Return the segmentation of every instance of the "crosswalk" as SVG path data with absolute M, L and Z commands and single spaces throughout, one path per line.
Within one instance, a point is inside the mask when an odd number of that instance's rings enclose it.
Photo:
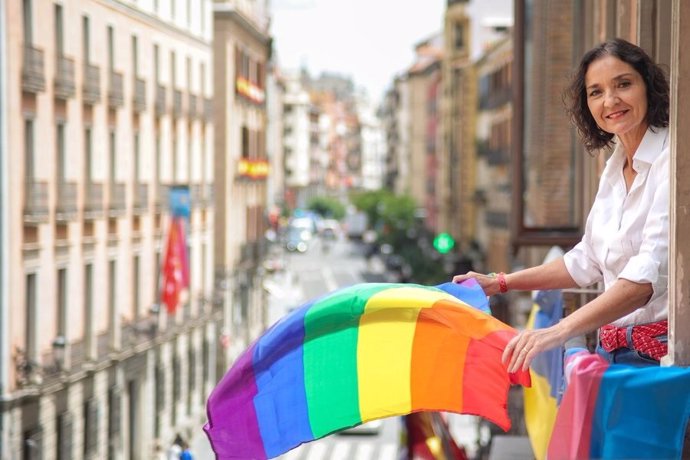
M 277 458 L 280 460 L 395 460 L 398 456 L 398 445 L 394 442 L 365 442 L 354 440 L 339 440 L 329 443 L 317 442 L 304 444 Z

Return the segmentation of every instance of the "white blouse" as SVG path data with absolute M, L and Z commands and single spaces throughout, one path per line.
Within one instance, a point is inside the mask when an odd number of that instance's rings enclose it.
M 633 158 L 633 167 L 637 174 L 628 193 L 623 174 L 625 152 L 621 143 L 617 145 L 603 172 L 595 200 L 587 220 L 585 231 L 582 241 L 564 255 L 565 266 L 577 285 L 584 287 L 602 280 L 607 290 L 620 278 L 639 283 L 651 283 L 654 292 L 647 304 L 612 323 L 617 326 L 648 323 L 668 318 L 668 256 L 670 149 L 667 128 L 653 128 L 647 130 Z

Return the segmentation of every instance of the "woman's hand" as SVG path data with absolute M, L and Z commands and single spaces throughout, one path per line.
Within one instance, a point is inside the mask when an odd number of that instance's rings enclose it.
M 567 338 L 559 324 L 546 328 L 523 331 L 509 341 L 502 355 L 502 362 L 509 365 L 507 369 L 510 374 L 521 370 L 527 370 L 533 359 L 540 353 L 564 344 Z
M 487 296 L 491 296 L 500 292 L 500 288 L 496 274 L 482 274 L 471 271 L 463 275 L 455 275 L 452 280 L 454 283 L 458 284 L 469 279 L 475 279 L 481 287 Z

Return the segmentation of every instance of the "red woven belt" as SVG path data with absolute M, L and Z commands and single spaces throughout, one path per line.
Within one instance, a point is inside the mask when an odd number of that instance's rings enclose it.
M 611 325 L 607 325 L 600 328 L 599 337 L 602 348 L 608 352 L 627 347 L 632 348 L 645 354 L 657 360 L 666 355 L 668 349 L 667 344 L 659 341 L 655 337 L 668 334 L 668 324 L 667 320 L 632 327 L 632 344 L 627 343 L 627 327 L 616 327 Z

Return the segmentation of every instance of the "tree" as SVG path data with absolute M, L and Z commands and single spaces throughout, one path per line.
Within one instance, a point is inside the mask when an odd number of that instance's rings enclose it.
M 325 218 L 333 218 L 339 220 L 343 218 L 345 214 L 345 206 L 337 199 L 329 197 L 314 197 L 307 203 L 307 208 Z

